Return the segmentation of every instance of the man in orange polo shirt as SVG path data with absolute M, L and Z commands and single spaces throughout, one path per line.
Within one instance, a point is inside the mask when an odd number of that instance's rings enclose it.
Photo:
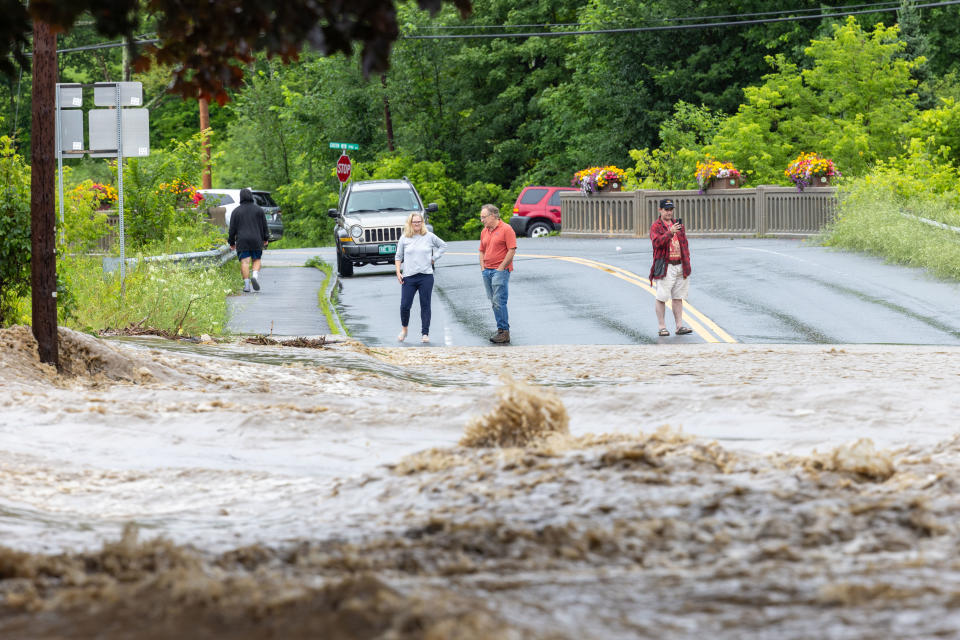
M 498 329 L 497 333 L 489 339 L 497 344 L 508 344 L 510 340 L 507 306 L 509 277 L 512 270 L 512 261 L 516 251 L 516 235 L 512 228 L 500 219 L 499 209 L 491 204 L 486 204 L 481 207 L 480 217 L 483 225 L 479 247 L 481 268 L 486 293 L 491 302 Z

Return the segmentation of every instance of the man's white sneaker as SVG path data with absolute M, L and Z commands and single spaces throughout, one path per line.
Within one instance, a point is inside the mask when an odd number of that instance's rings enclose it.
M 258 277 L 257 275 L 253 275 L 251 279 L 251 283 L 254 290 L 258 291 L 260 290 L 260 286 L 259 282 Z
M 243 292 L 251 292 L 252 290 L 250 286 L 251 285 L 244 285 L 243 290 Z

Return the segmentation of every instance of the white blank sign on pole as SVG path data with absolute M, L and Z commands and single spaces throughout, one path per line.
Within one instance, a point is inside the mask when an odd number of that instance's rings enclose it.
M 82 110 L 71 110 L 63 110 L 60 115 L 60 143 L 62 152 L 80 151 L 84 150 L 84 144 L 83 114 Z
M 73 86 L 69 85 L 58 85 L 59 91 L 59 105 L 61 109 L 70 109 L 81 108 L 83 103 L 82 86 L 80 85 Z
M 116 106 L 116 92 L 115 85 L 119 86 L 121 107 L 141 107 L 143 103 L 142 98 L 142 83 L 138 82 L 120 82 L 118 83 L 96 83 L 94 87 L 94 105 L 100 107 Z
M 117 139 L 117 118 L 115 109 L 94 109 L 89 111 L 89 127 L 90 149 L 100 153 L 90 153 L 90 157 L 116 157 Z M 122 109 L 123 124 L 123 157 L 141 157 L 150 155 L 149 128 L 149 109 Z

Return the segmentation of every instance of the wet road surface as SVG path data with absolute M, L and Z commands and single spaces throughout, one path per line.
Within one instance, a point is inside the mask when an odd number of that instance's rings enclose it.
M 647 279 L 652 255 L 648 239 L 571 239 L 554 237 L 539 239 L 519 238 L 515 270 L 511 276 L 509 310 L 513 345 L 696 343 L 700 342 L 960 345 L 960 284 L 939 280 L 922 270 L 886 264 L 878 258 L 826 248 L 796 240 L 691 238 L 693 275 L 684 319 L 696 332 L 688 336 L 657 337 L 652 292 Z M 453 242 L 437 268 L 430 334 L 434 345 L 463 346 L 486 345 L 496 326 L 481 282 L 475 241 Z M 354 277 L 340 279 L 340 311 L 351 335 L 370 345 L 394 345 L 399 328 L 399 286 L 391 267 L 367 266 L 356 269 Z M 414 302 L 409 331 L 415 339 L 420 329 L 419 305 Z M 668 328 L 675 328 L 668 311 Z

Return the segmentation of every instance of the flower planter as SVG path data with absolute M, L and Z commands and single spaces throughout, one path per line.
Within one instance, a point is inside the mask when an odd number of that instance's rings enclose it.
M 618 182 L 609 182 L 604 185 L 599 187 L 599 192 L 621 192 L 621 184 Z
M 707 190 L 734 189 L 739 188 L 739 180 L 736 178 L 715 178 L 710 181 Z
M 831 176 L 810 176 L 810 182 L 809 187 L 827 187 L 831 185 Z

